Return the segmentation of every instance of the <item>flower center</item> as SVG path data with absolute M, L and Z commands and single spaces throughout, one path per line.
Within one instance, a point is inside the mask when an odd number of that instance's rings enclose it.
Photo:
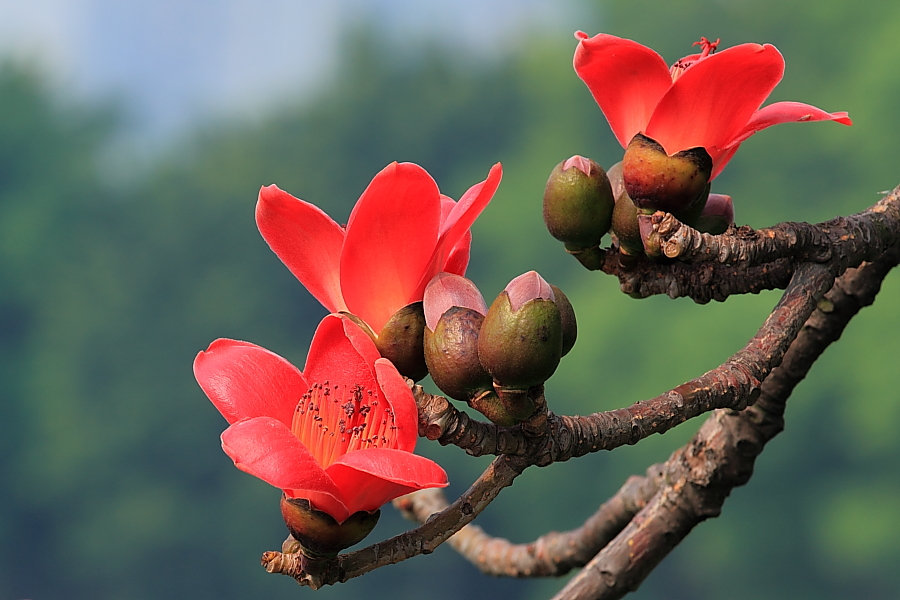
M 693 46 L 700 46 L 701 52 L 698 54 L 691 55 L 678 60 L 674 63 L 670 69 L 670 74 L 674 83 L 675 79 L 676 80 L 692 65 L 715 52 L 720 42 L 720 37 L 714 43 L 705 37 L 701 37 L 700 41 L 692 43 Z
M 344 454 L 356 450 L 375 447 L 394 448 L 396 444 L 394 433 L 397 428 L 394 422 L 394 414 L 387 402 L 378 398 L 378 394 L 358 384 L 350 386 L 333 384 L 326 380 L 322 383 L 314 383 L 298 402 L 292 421 L 291 430 L 311 452 L 324 469 Z

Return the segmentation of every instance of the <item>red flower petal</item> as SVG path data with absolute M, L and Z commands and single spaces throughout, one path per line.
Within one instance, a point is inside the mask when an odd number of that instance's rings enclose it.
M 358 384 L 367 389 L 374 390 L 376 386 L 373 364 L 380 356 L 374 344 L 362 330 L 346 317 L 332 314 L 325 317 L 319 325 L 313 337 L 304 370 L 305 377 L 310 384 L 328 382 L 344 387 Z
M 416 300 L 421 299 L 425 288 L 433 276 L 440 272 L 469 230 L 471 226 L 493 197 L 502 179 L 502 165 L 498 162 L 491 169 L 486 180 L 471 187 L 458 201 L 441 225 L 441 233 L 428 267 L 422 274 L 422 277 L 418 283 L 415 296 Z
M 471 231 L 468 231 L 451 251 L 443 266 L 442 271 L 463 276 L 469 263 L 472 238 Z
M 773 125 L 790 122 L 798 122 L 832 120 L 847 125 L 853 125 L 847 112 L 829 113 L 816 107 L 803 103 L 786 101 L 770 104 L 755 112 L 747 123 L 725 147 L 741 143 L 755 133 Z
M 418 438 L 418 410 L 413 394 L 406 381 L 399 373 L 394 365 L 387 359 L 379 358 L 374 365 L 379 385 L 386 401 L 390 404 L 394 417 L 394 425 L 397 429 L 391 430 L 394 442 L 393 447 L 406 452 L 413 452 Z
M 345 499 L 347 510 L 351 513 L 361 510 L 375 510 L 392 499 L 420 489 L 447 486 L 447 476 L 443 469 L 431 460 L 405 451 L 379 448 L 356 451 L 346 454 L 328 468 L 327 472 L 340 489 Z
M 450 252 L 443 266 L 439 268 L 440 270 L 460 275 L 464 275 L 469 262 L 472 237 L 470 229 L 464 235 L 456 244 Z M 453 199 L 442 195 L 442 207 L 441 230 L 443 232 L 445 223 L 455 207 L 456 203 Z
M 222 433 L 222 447 L 238 468 L 278 488 L 291 491 L 293 497 L 308 497 L 307 491 L 316 499 L 310 498 L 317 508 L 332 515 L 339 521 L 346 519 L 351 513 L 344 504 L 340 487 L 319 464 L 306 447 L 293 435 L 288 427 L 278 420 L 266 417 L 260 417 L 236 422 Z
M 296 198 L 273 185 L 260 189 L 256 213 L 256 222 L 261 234 L 273 251 L 308 290 L 318 300 L 331 312 L 346 310 L 340 287 L 339 271 L 341 248 L 344 241 L 344 230 L 319 208 Z
M 661 56 L 651 49 L 636 42 L 603 33 L 590 38 L 578 31 L 579 42 L 574 59 L 575 71 L 588 87 L 621 145 L 626 147 L 634 135 L 644 130 L 659 101 L 672 85 L 668 66 Z
M 426 171 L 417 165 L 409 163 L 393 163 L 376 175 L 357 203 L 351 215 L 341 257 L 340 274 L 343 296 L 349 310 L 370 325 L 374 331 L 379 331 L 397 310 L 419 299 L 413 297 L 422 274 L 427 267 L 438 237 L 441 207 L 439 191 L 435 182 Z
M 226 339 L 220 339 L 213 342 L 205 352 L 200 352 L 194 362 L 194 374 L 201 387 L 216 407 L 230 423 L 251 417 L 270 416 L 290 427 L 297 400 L 309 387 L 301 372 L 285 359 L 261 347 L 250 343 Z
M 682 150 L 697 147 L 705 147 L 715 161 L 724 151 L 727 144 L 740 131 L 782 78 L 784 67 L 783 57 L 773 45 L 742 44 L 706 57 L 688 68 L 672 85 L 661 99 L 643 133 L 660 143 L 670 155 Z

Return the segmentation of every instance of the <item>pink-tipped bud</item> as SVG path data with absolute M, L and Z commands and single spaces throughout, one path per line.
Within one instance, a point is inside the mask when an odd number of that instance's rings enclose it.
M 704 190 L 709 180 L 713 166 L 711 157 L 703 147 L 698 147 L 680 151 L 670 157 L 658 142 L 641 134 L 636 134 L 628 145 L 623 160 L 623 178 L 626 191 L 638 209 L 657 210 L 674 213 L 690 206 Z
M 705 206 L 694 227 L 700 231 L 716 235 L 723 233 L 734 223 L 734 208 L 732 200 L 730 196 L 721 194 L 710 194 Z
M 537 273 L 529 272 L 513 280 L 491 305 L 484 320 L 479 337 L 478 354 L 481 363 L 494 380 L 497 389 L 525 390 L 541 384 L 554 373 L 562 354 L 562 319 L 554 298 L 553 290 Z
M 423 300 L 426 324 L 428 328 L 434 331 L 438 321 L 443 314 L 452 307 L 461 307 L 471 309 L 483 315 L 487 313 L 487 306 L 482 295 L 475 284 L 465 277 L 445 272 L 436 274 L 424 291 Z
M 576 155 L 556 165 L 548 178 L 543 198 L 543 214 L 546 225 L 552 236 L 564 243 L 567 250 L 583 260 L 579 254 L 599 246 L 602 238 L 609 229 L 614 201 L 608 178 L 599 164 L 587 158 Z
M 555 297 L 552 287 L 535 271 L 529 271 L 515 278 L 506 286 L 505 290 L 509 296 L 509 300 L 511 307 L 514 312 L 519 310 L 526 302 L 537 299 L 554 301 Z
M 424 357 L 433 381 L 442 392 L 454 399 L 467 401 L 491 388 L 492 380 L 478 360 L 477 348 L 479 334 L 487 307 L 480 292 L 472 282 L 460 276 L 442 272 L 434 277 L 426 288 L 423 301 L 425 309 L 426 327 L 424 337 Z

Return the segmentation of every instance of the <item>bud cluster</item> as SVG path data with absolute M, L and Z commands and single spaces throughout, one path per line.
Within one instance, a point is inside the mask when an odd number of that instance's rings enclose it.
M 709 181 L 713 166 L 710 156 L 702 146 L 680 151 L 670 156 L 658 142 L 644 135 L 636 134 L 626 149 L 623 160 L 605 171 L 592 160 L 576 156 L 562 162 L 551 171 L 544 194 L 544 220 L 551 235 L 565 243 L 566 250 L 577 258 L 588 270 L 600 269 L 601 253 L 598 245 L 608 230 L 614 235 L 620 251 L 627 255 L 655 254 L 647 245 L 647 230 L 642 235 L 640 215 L 650 215 L 659 210 L 669 212 L 686 224 L 706 233 L 721 234 L 734 222 L 733 205 L 729 196 L 710 193 Z
M 529 418 L 536 409 L 528 391 L 543 384 L 555 371 L 560 360 L 573 346 L 577 333 L 574 310 L 562 291 L 548 283 L 532 270 L 512 280 L 488 308 L 475 284 L 461 276 L 444 273 L 437 275 L 425 290 L 424 303 L 426 325 L 424 350 L 425 360 L 434 382 L 448 397 L 465 402 L 499 425 L 509 426 Z

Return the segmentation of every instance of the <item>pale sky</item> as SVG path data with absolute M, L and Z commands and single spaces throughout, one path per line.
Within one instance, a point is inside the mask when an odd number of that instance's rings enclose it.
M 249 118 L 289 98 L 311 92 L 322 84 L 334 64 L 342 33 L 359 21 L 373 22 L 399 40 L 434 38 L 470 53 L 503 51 L 524 31 L 536 28 L 568 35 L 578 27 L 572 0 L 458 0 L 454 1 L 367 0 L 0 0 L 0 55 L 38 63 L 64 94 L 80 98 L 119 96 L 128 102 L 136 129 L 150 138 L 161 138 L 189 123 L 210 114 Z

